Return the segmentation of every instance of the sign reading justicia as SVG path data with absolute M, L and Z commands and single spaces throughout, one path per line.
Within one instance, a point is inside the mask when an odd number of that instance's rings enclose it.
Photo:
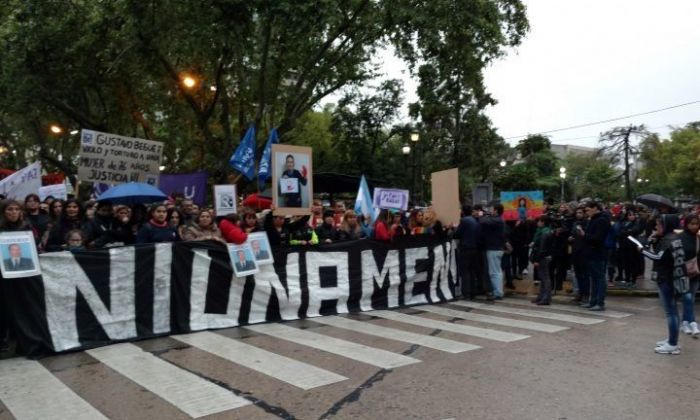
M 148 140 L 83 129 L 81 133 L 81 145 L 80 158 L 78 164 L 78 176 L 83 181 L 108 183 L 115 184 L 129 182 L 144 182 L 154 185 L 158 184 L 163 148 L 162 142 Z

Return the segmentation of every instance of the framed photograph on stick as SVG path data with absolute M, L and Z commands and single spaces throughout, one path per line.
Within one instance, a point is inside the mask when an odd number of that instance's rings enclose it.
M 236 185 L 215 185 L 214 190 L 215 210 L 217 216 L 223 216 L 237 212 L 237 200 Z
M 2 264 L 0 264 L 0 268 L 3 278 L 15 278 L 35 276 L 41 274 L 36 246 L 33 234 L 29 231 L 17 231 L 15 232 L 4 232 L 0 234 L 0 252 L 2 255 Z
M 274 215 L 303 215 L 310 214 L 313 197 L 313 186 L 312 149 L 308 147 L 272 144 L 272 183 L 273 203 L 275 207 Z

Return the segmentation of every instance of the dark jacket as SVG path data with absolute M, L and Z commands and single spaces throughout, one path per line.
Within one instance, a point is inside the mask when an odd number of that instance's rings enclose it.
M 147 221 L 137 234 L 136 241 L 137 244 L 172 242 L 179 241 L 180 239 L 176 229 L 168 224 L 165 226 L 159 226 Z
M 324 222 L 316 227 L 316 233 L 320 242 L 322 243 L 329 239 L 332 241 L 338 240 L 338 233 L 334 225 L 329 225 Z
M 504 249 L 507 238 L 506 235 L 505 223 L 500 216 L 487 216 L 481 218 L 480 222 L 481 228 L 481 241 L 483 248 L 487 251 L 500 251 Z
M 279 232 L 273 225 L 273 217 L 272 212 L 268 212 L 264 220 L 264 225 L 271 247 L 289 246 L 289 242 L 291 233 L 307 225 L 310 216 L 305 216 L 294 222 L 286 221 Z
M 531 262 L 540 262 L 546 258 L 552 256 L 554 243 L 554 237 L 553 233 L 549 227 L 547 227 L 542 230 L 540 235 L 538 237 L 537 241 L 535 241 L 532 249 L 531 258 Z
M 460 249 L 476 249 L 479 243 L 481 232 L 481 226 L 473 216 L 467 216 L 462 218 L 458 227 L 454 234 L 454 238 L 460 240 Z
M 74 229 L 83 229 L 84 225 L 82 220 L 78 218 L 74 219 L 69 219 L 65 217 L 61 217 L 59 221 L 53 226 L 49 234 L 46 246 L 46 250 L 49 252 L 62 251 L 65 244 L 65 238 L 68 232 Z
M 673 281 L 674 277 L 674 270 L 677 268 L 681 271 L 680 276 L 685 276 L 685 257 L 680 261 L 675 261 L 674 257 L 674 253 L 684 254 L 684 248 L 681 236 L 672 232 L 680 227 L 680 222 L 677 215 L 664 215 L 661 220 L 664 227 L 664 236 L 660 238 L 655 238 L 651 243 L 651 249 L 643 249 L 642 254 L 653 261 L 653 265 L 652 269 L 657 282 L 662 282 Z
M 572 263 L 576 265 L 585 265 L 587 258 L 587 254 L 586 250 L 587 248 L 585 238 L 578 235 L 578 226 L 585 232 L 587 226 L 587 222 L 584 218 L 584 220 L 576 220 L 573 225 L 569 236 L 573 238 L 572 245 Z
M 586 227 L 584 238 L 586 246 L 586 253 L 587 257 L 599 260 L 606 258 L 605 240 L 611 228 L 610 218 L 605 212 L 599 212 L 590 219 Z

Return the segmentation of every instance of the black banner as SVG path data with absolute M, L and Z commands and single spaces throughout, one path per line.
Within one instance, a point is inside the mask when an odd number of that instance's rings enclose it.
M 456 281 L 456 266 L 452 242 L 428 237 L 415 237 L 391 246 L 370 240 L 353 241 L 313 247 L 297 247 L 275 251 L 275 265 L 262 265 L 258 274 L 244 278 L 234 276 L 227 248 L 218 242 L 186 242 L 170 244 L 155 244 L 71 253 L 67 252 L 40 255 L 43 276 L 7 280 L 20 349 L 30 356 L 95 347 L 121 341 L 129 341 L 165 335 L 259 323 L 446 301 L 453 298 Z

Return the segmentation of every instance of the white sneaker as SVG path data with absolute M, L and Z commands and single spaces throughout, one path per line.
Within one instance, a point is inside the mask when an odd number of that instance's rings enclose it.
M 689 335 L 692 334 L 692 331 L 688 322 L 689 321 L 682 321 L 682 324 L 680 329 L 682 333 Z
M 698 327 L 698 326 L 697 322 L 692 322 L 691 321 L 690 326 L 692 333 L 693 338 L 697 339 L 700 338 L 700 330 Z
M 654 351 L 659 354 L 667 354 L 676 355 L 680 354 L 680 347 L 676 345 L 677 346 L 672 346 L 667 343 L 666 344 L 658 347 L 656 347 Z
M 668 344 L 668 339 L 667 339 L 660 341 L 656 342 L 656 345 L 654 346 L 659 347 L 664 346 Z

